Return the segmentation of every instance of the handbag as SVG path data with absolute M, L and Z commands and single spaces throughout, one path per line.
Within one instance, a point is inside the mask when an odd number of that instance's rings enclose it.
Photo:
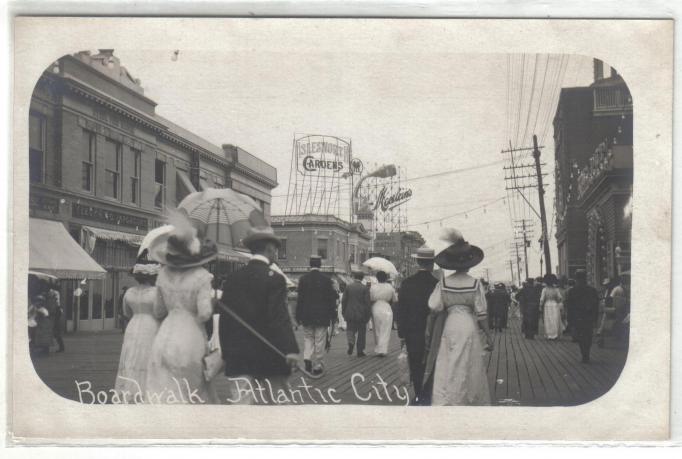
M 205 380 L 209 382 L 219 373 L 224 369 L 224 362 L 220 346 L 219 333 L 219 314 L 213 314 L 213 329 L 211 341 L 216 343 L 216 348 L 205 355 L 202 360 L 203 364 L 203 375 Z

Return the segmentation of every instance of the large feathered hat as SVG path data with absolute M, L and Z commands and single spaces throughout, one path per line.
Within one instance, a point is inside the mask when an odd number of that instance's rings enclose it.
M 161 234 L 149 244 L 149 258 L 162 264 L 177 268 L 189 268 L 203 265 L 214 259 L 217 255 L 217 247 L 215 243 L 200 236 L 196 227 L 188 217 L 181 211 L 169 211 L 168 223 L 173 227 L 171 231 Z
M 484 252 L 478 247 L 468 243 L 463 237 L 460 231 L 453 228 L 446 228 L 440 239 L 451 244 L 448 247 L 437 254 L 435 258 L 435 263 L 443 269 L 457 270 L 468 269 L 480 263 L 484 257 Z

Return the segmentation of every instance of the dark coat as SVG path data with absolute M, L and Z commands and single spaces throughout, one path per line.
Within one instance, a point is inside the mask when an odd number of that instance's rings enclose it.
M 369 287 L 358 281 L 354 281 L 347 286 L 342 297 L 342 314 L 345 320 L 349 322 L 356 322 L 367 323 L 371 315 L 371 303 Z
M 298 353 L 299 349 L 294 335 L 286 301 L 287 294 L 285 281 L 282 276 L 269 269 L 266 263 L 258 260 L 251 260 L 244 268 L 232 274 L 223 282 L 221 303 L 232 310 L 257 331 L 285 355 Z M 290 374 L 290 368 L 284 359 L 228 314 L 220 310 L 220 342 L 226 366 L 225 372 L 226 376 L 247 375 L 262 377 Z
M 397 308 L 398 334 L 400 338 L 405 338 L 407 334 L 419 333 L 423 340 L 426 327 L 427 318 L 430 312 L 428 305 L 428 300 L 438 281 L 430 271 L 420 271 L 415 274 L 403 280 L 399 291 Z
M 567 309 L 572 312 L 573 323 L 575 327 L 590 328 L 596 324 L 599 308 L 599 296 L 597 290 L 588 285 L 577 285 L 567 290 L 565 302 Z
M 338 298 L 338 294 L 333 286 L 332 280 L 318 270 L 313 270 L 299 278 L 296 314 L 296 321 L 305 326 L 324 327 L 329 326 L 331 322 L 335 321 L 337 317 L 337 309 L 336 302 Z

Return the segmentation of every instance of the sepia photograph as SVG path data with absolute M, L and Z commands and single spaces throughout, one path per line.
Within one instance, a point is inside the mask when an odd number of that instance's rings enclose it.
M 85 403 L 355 403 L 421 405 L 574 405 L 590 401 L 611 389 L 625 363 L 628 345 L 633 156 L 633 99 L 619 71 L 596 58 L 553 54 L 455 55 L 443 59 L 375 64 L 370 56 L 329 56 L 325 65 L 313 66 L 287 55 L 241 65 L 254 75 L 211 73 L 241 57 L 177 49 L 162 51 L 100 49 L 75 52 L 57 59 L 40 77 L 33 93 L 29 118 L 30 232 L 28 336 L 33 364 L 44 383 L 62 396 Z M 467 115 L 484 117 L 491 134 L 468 136 L 447 127 L 460 116 L 456 101 L 476 100 L 486 108 Z M 304 95 L 291 92 L 286 81 L 255 94 L 258 76 L 276 69 L 309 87 Z M 457 160 L 449 164 L 423 161 L 423 150 L 458 150 Z M 402 110 L 407 126 L 377 135 L 377 127 Z M 257 116 L 281 120 L 256 138 L 249 135 Z M 371 98 L 363 90 L 380 81 L 380 94 Z M 400 164 L 393 163 L 396 148 L 410 153 Z M 307 126 L 318 129 L 304 134 L 294 131 Z
M 286 47 L 286 20 L 224 20 L 225 46 L 205 46 L 174 40 L 162 43 L 88 41 L 43 61 L 37 75 L 22 75 L 31 83 L 30 100 L 15 116 L 26 133 L 28 151 L 13 150 L 27 165 L 14 173 L 26 194 L 27 208 L 21 208 L 26 271 L 14 273 L 23 279 L 25 302 L 15 301 L 15 360 L 27 359 L 52 402 L 114 411 L 148 409 L 169 413 L 188 405 L 224 406 L 225 413 L 247 405 L 301 407 L 403 407 L 402 418 L 443 412 L 438 407 L 494 407 L 499 416 L 540 413 L 549 408 L 592 409 L 615 388 L 634 391 L 631 373 L 624 389 L 620 376 L 641 361 L 669 304 L 651 305 L 642 289 L 655 289 L 641 270 L 666 263 L 652 256 L 671 241 L 644 236 L 653 251 L 649 260 L 639 252 L 639 271 L 633 267 L 635 225 L 641 208 L 653 213 L 651 195 L 669 193 L 669 182 L 657 189 L 647 166 L 634 160 L 653 142 L 635 145 L 643 125 L 635 123 L 641 100 L 622 64 L 599 54 L 532 47 L 446 49 L 400 45 L 423 37 L 412 28 L 384 22 L 388 35 L 371 35 L 358 23 L 356 42 L 313 41 L 337 25 L 355 31 L 350 21 L 293 20 L 314 30 L 304 47 Z M 669 230 L 670 196 L 661 205 L 660 234 Z M 649 181 L 645 195 L 634 179 L 645 175 Z M 660 159 L 670 161 L 670 153 L 659 143 Z M 637 320 L 660 320 L 637 328 Z M 257 34 L 271 24 L 276 33 Z

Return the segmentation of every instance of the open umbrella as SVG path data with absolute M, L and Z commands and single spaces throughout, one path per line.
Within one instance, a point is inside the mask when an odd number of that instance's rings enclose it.
M 217 243 L 221 242 L 235 247 L 240 245 L 241 241 L 250 227 L 261 227 L 269 225 L 258 204 L 250 197 L 229 189 L 220 189 L 208 188 L 208 189 L 190 194 L 183 199 L 177 208 L 185 210 L 189 218 L 206 225 L 206 236 Z
M 363 262 L 362 265 L 374 271 L 382 271 L 388 274 L 393 276 L 398 275 L 398 271 L 393 263 L 386 259 L 381 257 L 372 257 Z

